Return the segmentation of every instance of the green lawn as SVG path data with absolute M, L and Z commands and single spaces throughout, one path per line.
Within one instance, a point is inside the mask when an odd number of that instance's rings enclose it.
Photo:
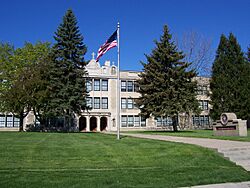
M 215 151 L 190 145 L 125 137 L 117 141 L 115 135 L 107 135 L 94 133 L 15 133 L 0 132 L 0 188 L 9 187 L 74 187 L 120 187 L 176 187 L 225 182 L 250 181 L 250 173 L 237 166 L 218 155 Z
M 138 131 L 134 132 L 130 131 L 129 133 L 140 133 L 151 134 L 155 134 L 171 136 L 192 137 L 206 138 L 217 139 L 229 140 L 242 141 L 250 141 L 250 130 L 248 130 L 248 136 L 246 137 L 228 136 L 213 136 L 213 131 L 211 130 L 187 130 L 185 131 L 180 131 L 176 132 L 170 131 Z

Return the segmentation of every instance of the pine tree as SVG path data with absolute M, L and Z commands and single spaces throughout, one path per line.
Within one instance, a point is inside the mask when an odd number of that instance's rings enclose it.
M 216 53 L 216 57 L 212 69 L 212 78 L 210 86 L 212 92 L 211 99 L 211 103 L 213 107 L 211 114 L 213 119 L 218 119 L 221 113 L 226 112 L 234 112 L 240 119 L 242 116 L 242 109 L 245 105 L 243 90 L 242 86 L 245 79 L 247 79 L 243 70 L 246 65 L 246 60 L 240 46 L 237 41 L 236 37 L 231 33 L 227 39 L 224 35 L 221 36 L 219 45 Z
M 171 39 L 173 37 L 169 33 L 168 27 L 164 26 L 163 34 L 160 38 L 160 41 L 155 41 L 156 47 L 152 52 L 151 55 L 146 55 L 147 63 L 141 62 L 144 68 L 142 73 L 140 75 L 139 84 L 141 97 L 137 100 L 137 104 L 141 111 L 141 115 L 147 117 L 151 116 L 158 117 L 166 117 L 170 116 L 173 120 L 173 127 L 176 132 L 177 130 L 177 123 L 178 114 L 183 112 L 196 111 L 198 110 L 198 102 L 196 99 L 195 94 L 196 82 L 193 82 L 192 80 L 196 74 L 193 70 L 187 72 L 187 68 L 191 64 L 181 61 L 184 57 L 183 53 L 178 51 L 177 47 Z
M 83 111 L 86 107 L 86 101 L 85 99 L 86 95 L 85 80 L 86 72 L 85 67 L 84 56 L 87 50 L 86 46 L 83 43 L 83 36 L 80 34 L 76 18 L 72 11 L 73 10 L 68 10 L 63 18 L 63 21 L 60 25 L 55 33 L 54 39 L 57 41 L 53 48 L 53 52 L 54 60 L 53 65 L 54 67 L 51 72 L 51 86 L 50 86 L 52 93 L 50 104 L 50 112 L 51 116 L 64 117 L 64 125 L 67 130 L 72 126 L 72 122 L 74 114 L 80 114 L 82 109 Z

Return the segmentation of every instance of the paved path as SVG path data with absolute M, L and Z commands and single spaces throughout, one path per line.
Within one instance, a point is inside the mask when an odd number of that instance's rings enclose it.
M 226 140 L 212 139 L 202 138 L 184 137 L 168 136 L 152 134 L 140 134 L 126 133 L 122 133 L 122 135 L 126 136 L 130 136 L 140 138 L 144 138 L 158 140 L 176 142 L 183 143 L 192 144 L 208 148 L 216 149 L 217 151 L 236 164 L 241 166 L 248 171 L 250 171 L 250 142 L 232 141 Z
M 216 184 L 206 185 L 199 186 L 185 187 L 188 188 L 250 188 L 250 181 L 247 182 L 233 183 Z

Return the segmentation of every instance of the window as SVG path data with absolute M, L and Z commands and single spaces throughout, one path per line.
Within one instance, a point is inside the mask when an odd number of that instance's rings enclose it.
M 203 102 L 203 108 L 204 110 L 208 110 L 208 101 L 206 100 L 204 101 Z
M 200 124 L 199 116 L 194 116 L 193 119 L 193 124 L 199 126 Z
M 108 80 L 102 80 L 102 91 L 108 91 Z
M 164 117 L 162 119 L 162 124 L 163 126 L 167 126 L 168 124 L 167 123 L 167 119 L 168 118 Z
M 128 127 L 133 127 L 134 125 L 134 117 L 131 115 L 129 115 L 128 118 Z
M 0 127 L 5 127 L 5 115 L 1 114 L 0 117 Z
M 129 92 L 133 92 L 133 82 L 132 81 L 128 81 L 127 84 L 127 91 Z
M 127 108 L 129 109 L 133 109 L 133 99 L 129 98 L 128 100 L 127 98 Z
M 108 98 L 107 97 L 103 97 L 102 100 L 102 109 L 108 109 Z
M 137 92 L 139 91 L 139 86 L 138 82 L 135 81 L 134 84 L 134 91 Z
M 94 97 L 94 109 L 100 109 L 100 98 L 98 97 Z
M 208 86 L 206 85 L 198 85 L 197 88 L 197 94 L 200 95 L 207 95 L 208 93 Z
M 209 116 L 204 116 L 204 123 L 205 125 L 209 125 Z
M 40 122 L 36 117 L 35 119 L 35 127 L 39 127 L 40 126 Z
M 193 116 L 193 125 L 199 126 L 203 126 L 211 124 L 208 122 L 210 122 L 209 120 L 209 116 L 205 116 L 207 115 L 203 116 Z
M 19 127 L 20 123 L 20 119 L 16 117 L 14 117 L 14 127 Z M 36 121 L 37 121 L 37 120 L 36 119 Z M 39 123 L 40 123 L 40 122 L 39 121 Z
M 145 127 L 146 125 L 146 119 L 137 115 L 122 115 L 121 118 L 121 126 L 124 127 Z
M 100 80 L 99 79 L 95 79 L 94 82 L 94 91 L 100 91 Z
M 204 116 L 200 116 L 200 124 L 203 125 L 204 125 Z
M 9 127 L 13 127 L 13 116 L 11 115 L 7 115 L 6 120 L 6 126 Z
M 121 117 L 121 121 L 122 127 L 127 127 L 127 116 L 122 115 Z
M 203 109 L 203 102 L 202 101 L 198 101 L 199 103 L 199 108 L 202 109 Z
M 140 117 L 138 116 L 134 116 L 134 125 L 135 127 L 139 127 L 140 125 Z
M 121 81 L 121 92 L 126 92 L 126 81 Z
M 146 118 L 145 117 L 141 117 L 141 127 L 146 127 Z
M 86 83 L 87 92 L 93 91 L 92 90 L 92 81 L 91 80 L 87 80 Z
M 121 98 L 121 107 L 122 109 L 126 109 L 127 107 L 127 99 L 125 98 Z
M 200 101 L 199 102 L 199 108 L 203 110 L 208 110 L 208 101 L 206 100 L 202 100 Z
M 172 125 L 172 118 L 170 117 L 158 117 L 156 118 L 157 120 L 157 126 L 168 126 Z
M 93 108 L 93 102 L 92 104 L 93 100 L 92 102 L 92 97 L 87 97 L 86 99 L 87 107 L 92 108 Z
M 157 118 L 157 126 L 162 126 L 162 124 L 161 117 L 157 117 L 156 120 Z

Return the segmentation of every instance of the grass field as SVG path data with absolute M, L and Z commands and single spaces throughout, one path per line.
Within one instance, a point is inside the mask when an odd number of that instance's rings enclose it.
M 229 140 L 242 141 L 246 141 L 250 142 L 250 130 L 248 130 L 248 136 L 246 137 L 228 136 L 213 136 L 213 131 L 211 130 L 186 130 L 184 131 L 180 131 L 176 132 L 170 131 L 131 131 L 128 133 L 140 133 L 151 134 L 155 134 L 171 136 L 191 137 L 205 138 L 218 139 Z
M 250 173 L 219 156 L 215 151 L 190 145 L 125 137 L 117 141 L 113 135 L 107 135 L 94 133 L 15 133 L 0 132 L 0 187 L 47 187 L 125 187 L 176 187 L 225 182 L 250 181 Z

